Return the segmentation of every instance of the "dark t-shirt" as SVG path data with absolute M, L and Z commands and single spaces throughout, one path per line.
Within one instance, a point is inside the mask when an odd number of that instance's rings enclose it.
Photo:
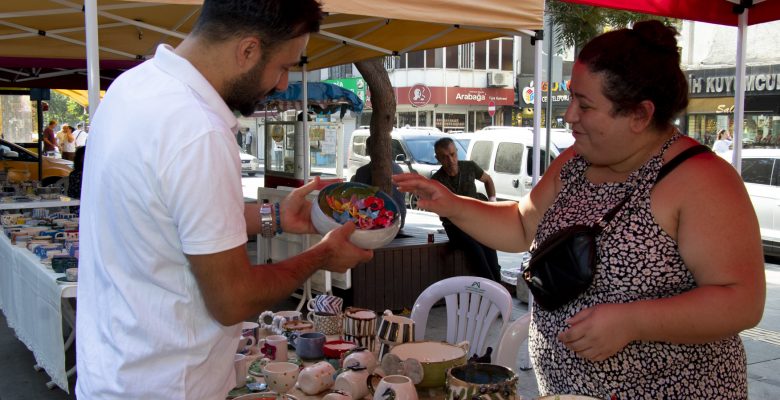
M 43 132 L 44 137 L 51 143 L 56 143 L 56 139 L 54 131 L 50 127 L 46 127 Z M 55 151 L 55 147 L 44 141 L 44 151 L 46 152 L 51 151 Z
M 458 161 L 458 167 L 459 173 L 454 176 L 449 176 L 443 167 L 441 168 L 431 177 L 440 182 L 451 191 L 456 194 L 474 198 L 478 198 L 475 181 L 482 177 L 485 172 L 473 161 L 468 160 L 466 161 Z M 440 218 L 444 224 L 452 224 L 447 218 Z

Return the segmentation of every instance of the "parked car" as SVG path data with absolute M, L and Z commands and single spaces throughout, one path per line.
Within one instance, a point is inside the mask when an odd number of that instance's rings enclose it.
M 41 185 L 48 186 L 58 184 L 63 185 L 73 168 L 73 162 L 67 160 L 46 156 L 43 157 L 42 166 L 42 180 L 39 176 L 38 171 L 39 156 L 31 151 L 14 143 L 0 139 L 0 164 L 4 170 L 10 170 L 12 169 L 29 171 L 31 180 L 41 180 Z
M 780 149 L 765 149 L 745 149 L 741 151 L 742 158 L 741 175 L 754 207 L 759 222 L 764 254 L 770 256 L 780 257 Z M 730 163 L 732 159 L 732 152 L 717 153 Z
M 445 134 L 435 128 L 427 127 L 407 127 L 393 129 L 391 136 L 392 157 L 401 167 L 406 172 L 414 172 L 429 177 L 441 167 L 435 157 L 434 143 L 442 137 L 449 137 L 456 139 L 454 135 Z M 369 128 L 363 128 L 353 131 L 350 141 L 347 168 L 345 174 L 347 181 L 351 178 L 359 167 L 367 164 L 370 160 L 365 143 L 370 134 Z M 466 149 L 456 140 L 456 146 L 458 150 L 459 159 L 466 159 Z M 408 194 L 406 200 L 408 208 L 416 209 L 416 197 Z
M 469 138 L 467 154 L 467 159 L 475 161 L 492 178 L 496 188 L 496 197 L 500 200 L 511 200 L 518 201 L 531 190 L 533 161 L 533 132 L 530 128 L 514 127 L 489 127 L 471 134 L 461 134 L 464 139 Z M 553 159 L 574 142 L 572 135 L 564 130 L 553 130 L 551 136 L 551 146 L 549 160 Z M 543 146 L 546 141 L 546 135 L 543 131 L 539 141 L 542 145 L 540 153 L 542 161 L 548 155 Z M 483 184 L 477 184 L 478 193 L 487 198 Z M 540 163 L 540 176 L 544 171 L 544 163 Z
M 246 173 L 250 176 L 254 176 L 259 168 L 260 164 L 260 160 L 254 156 L 245 152 L 242 149 L 239 153 L 241 161 L 242 168 L 242 172 Z

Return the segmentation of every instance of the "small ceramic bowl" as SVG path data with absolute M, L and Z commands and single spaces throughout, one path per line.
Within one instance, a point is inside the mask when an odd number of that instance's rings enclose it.
M 463 342 L 456 346 L 445 342 L 422 341 L 399 344 L 391 348 L 390 353 L 396 355 L 402 361 L 413 358 L 419 361 L 422 366 L 423 372 L 423 378 L 421 382 L 417 384 L 417 388 L 423 388 L 444 387 L 446 378 L 446 373 L 449 368 L 466 364 L 466 357 L 468 350 L 468 346 L 467 342 Z
M 384 202 L 385 208 L 395 213 L 392 224 L 384 228 L 367 230 L 357 228 L 350 237 L 350 242 L 359 247 L 366 249 L 375 249 L 385 246 L 393 240 L 400 229 L 401 220 L 398 206 L 390 196 L 380 190 L 375 196 L 380 197 Z M 352 182 L 330 184 L 321 190 L 317 198 L 317 202 L 311 206 L 311 219 L 314 226 L 320 234 L 324 235 L 334 229 L 338 228 L 340 225 L 330 214 L 330 209 L 327 213 L 322 210 L 323 205 L 327 208 L 327 202 L 325 199 L 334 189 L 339 190 L 350 189 L 354 188 L 359 190 L 370 188 L 370 186 L 364 184 Z
M 332 341 L 327 341 L 323 346 L 324 353 L 327 358 L 340 359 L 343 354 L 355 348 L 357 345 L 353 342 L 341 340 L 334 340 Z

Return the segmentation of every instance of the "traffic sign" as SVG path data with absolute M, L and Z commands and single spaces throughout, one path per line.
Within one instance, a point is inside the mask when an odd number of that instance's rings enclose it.
M 490 101 L 488 105 L 488 112 L 490 117 L 492 117 L 495 115 L 496 109 L 495 103 L 494 101 Z

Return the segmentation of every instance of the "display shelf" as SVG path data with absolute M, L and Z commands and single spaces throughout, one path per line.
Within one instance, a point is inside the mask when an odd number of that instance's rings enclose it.
M 79 206 L 81 202 L 77 199 L 72 199 L 68 197 L 64 197 L 60 200 L 43 200 L 23 202 L 4 203 L 0 201 L 0 210 L 15 210 L 22 209 L 45 208 L 51 208 L 73 206 Z

